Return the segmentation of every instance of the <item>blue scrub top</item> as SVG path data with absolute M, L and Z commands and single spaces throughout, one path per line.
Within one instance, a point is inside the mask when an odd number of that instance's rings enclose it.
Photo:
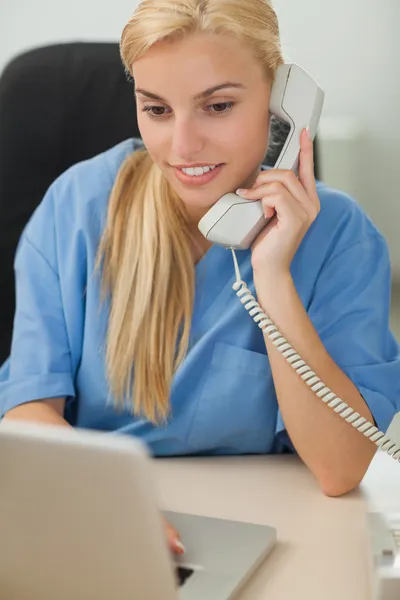
M 81 427 L 132 434 L 142 439 L 154 455 L 274 453 L 293 450 L 279 411 L 268 357 L 262 332 L 254 323 L 232 290 L 235 276 L 231 252 L 214 244 L 196 266 L 196 290 L 189 353 L 174 378 L 170 396 L 171 415 L 167 424 L 158 427 L 126 411 L 114 411 L 106 381 L 104 348 L 109 304 L 100 305 L 100 280 L 94 269 L 97 248 L 105 223 L 109 196 L 120 165 L 128 154 L 142 146 L 141 140 L 130 139 L 91 159 L 73 166 L 53 183 L 21 235 L 15 262 L 17 301 L 11 356 L 0 370 L 0 416 L 17 405 L 38 399 L 67 396 L 65 416 L 71 424 Z M 386 430 L 400 402 L 400 371 L 399 348 L 389 329 L 390 269 L 387 246 L 382 236 L 356 203 L 346 195 L 318 183 L 321 211 L 299 247 L 291 268 L 296 288 L 305 308 L 329 354 L 356 385 L 366 401 L 380 429 Z M 237 251 L 242 278 L 254 294 L 250 251 Z

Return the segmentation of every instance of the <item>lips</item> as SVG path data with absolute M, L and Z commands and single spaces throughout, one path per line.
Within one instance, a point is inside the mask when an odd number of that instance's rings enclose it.
M 217 177 L 221 171 L 224 165 L 222 162 L 213 169 L 201 175 L 188 175 L 179 168 L 175 167 L 173 169 L 175 175 L 178 180 L 185 185 L 190 186 L 197 186 L 204 185 L 208 183 Z

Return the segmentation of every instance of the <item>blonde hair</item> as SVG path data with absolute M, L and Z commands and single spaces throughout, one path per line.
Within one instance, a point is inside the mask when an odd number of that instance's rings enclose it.
M 169 415 L 169 396 L 172 379 L 188 350 L 195 286 L 195 271 L 191 240 L 183 203 L 144 148 L 129 155 L 120 168 L 110 198 L 106 226 L 98 249 L 97 266 L 102 268 L 102 290 L 110 293 L 110 309 L 106 347 L 106 364 L 108 381 L 116 406 L 123 406 L 127 398 L 131 399 L 134 414 L 141 414 L 156 424 Z M 120 48 L 123 63 L 128 74 L 133 63 L 157 42 L 174 41 L 191 33 L 230 34 L 253 49 L 255 58 L 261 62 L 268 77 L 273 81 L 277 67 L 282 63 L 277 16 L 268 0 L 142 0 L 122 32 Z

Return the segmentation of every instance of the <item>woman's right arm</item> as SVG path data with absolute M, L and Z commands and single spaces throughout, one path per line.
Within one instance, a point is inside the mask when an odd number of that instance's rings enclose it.
M 56 398 L 50 399 L 29 402 L 17 406 L 7 412 L 4 416 L 3 421 L 12 420 L 34 422 L 44 424 L 55 425 L 70 426 L 68 422 L 63 418 L 65 403 L 65 398 Z

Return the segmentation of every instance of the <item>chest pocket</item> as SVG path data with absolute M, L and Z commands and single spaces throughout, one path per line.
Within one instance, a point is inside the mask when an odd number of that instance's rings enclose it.
M 198 400 L 186 442 L 198 451 L 213 451 L 240 453 L 252 453 L 267 452 L 271 449 L 275 435 L 277 412 L 277 404 L 269 361 L 267 355 L 238 347 L 222 342 L 217 342 L 214 347 L 212 358 L 208 368 L 203 377 L 199 390 Z

